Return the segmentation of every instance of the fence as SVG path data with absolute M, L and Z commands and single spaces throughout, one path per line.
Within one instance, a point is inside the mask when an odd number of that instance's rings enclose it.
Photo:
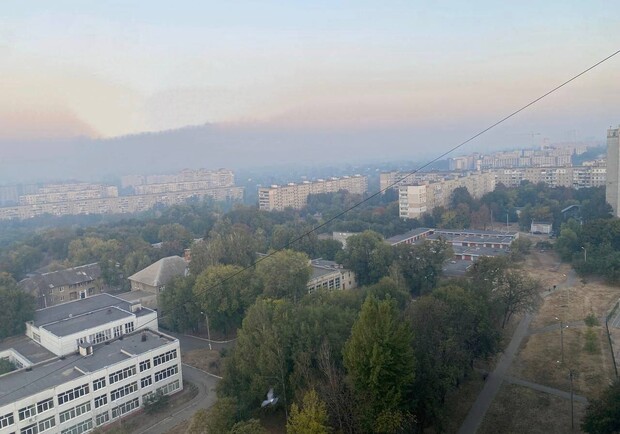
M 611 354 L 616 378 L 618 378 L 618 370 L 616 362 L 614 350 L 610 332 L 609 329 L 608 323 L 611 318 L 613 318 L 619 306 L 620 301 L 617 301 L 610 313 L 605 317 L 606 329 L 607 335 L 611 351 Z

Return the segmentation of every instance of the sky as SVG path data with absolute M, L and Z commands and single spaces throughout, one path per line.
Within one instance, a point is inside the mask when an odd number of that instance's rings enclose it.
M 232 1 L 68 1 L 4 0 L 0 21 L 0 156 L 26 152 L 18 144 L 23 141 L 39 143 L 27 151 L 52 150 L 58 139 L 77 137 L 100 139 L 206 124 L 234 126 L 263 125 L 267 128 L 358 132 L 399 130 L 418 131 L 421 137 L 446 138 L 446 148 L 459 137 L 465 138 L 620 48 L 620 27 L 611 1 L 460 1 Z M 534 131 L 550 141 L 604 137 L 605 128 L 620 123 L 618 104 L 620 97 L 620 54 L 480 142 L 480 146 L 501 146 L 520 141 Z

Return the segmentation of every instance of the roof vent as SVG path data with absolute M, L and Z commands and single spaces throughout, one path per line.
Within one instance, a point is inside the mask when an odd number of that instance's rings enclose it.
M 143 342 L 145 342 L 147 339 L 147 335 L 146 333 L 142 333 L 141 340 Z

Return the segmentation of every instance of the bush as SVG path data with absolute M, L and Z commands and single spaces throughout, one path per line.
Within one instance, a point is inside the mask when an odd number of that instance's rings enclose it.
M 589 327 L 597 326 L 599 325 L 599 321 L 598 320 L 594 315 L 595 314 L 591 313 L 584 319 L 585 324 Z
M 169 402 L 169 396 L 164 394 L 160 391 L 147 397 L 144 401 L 144 409 L 147 414 L 153 414 L 158 412 L 166 408 Z
M 584 350 L 591 354 L 595 354 L 601 351 L 598 344 L 598 340 L 596 334 L 594 330 L 588 327 L 585 334 L 585 341 Z
M 10 372 L 16 369 L 16 366 L 10 360 L 2 358 L 1 360 L 0 358 L 0 375 Z

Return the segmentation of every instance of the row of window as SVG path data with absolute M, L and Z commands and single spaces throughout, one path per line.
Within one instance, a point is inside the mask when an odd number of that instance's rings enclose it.
M 175 374 L 178 373 L 178 365 L 174 365 L 162 370 L 155 373 L 155 382 L 158 382 Z
M 139 398 L 135 398 L 131 400 L 116 407 L 112 408 L 112 418 L 116 418 L 135 409 L 139 407 Z
M 81 434 L 86 432 L 92 429 L 93 427 L 93 423 L 92 419 L 88 419 L 73 426 L 68 428 L 61 431 L 61 434 Z
M 124 368 L 109 375 L 109 383 L 110 385 L 136 374 L 136 367 L 134 366 L 129 366 L 131 367 Z
M 2 416 L 0 416 L 0 428 L 3 428 L 11 425 L 14 424 L 14 417 L 13 413 L 9 413 Z
M 111 401 L 114 401 L 124 396 L 134 392 L 138 390 L 137 382 L 133 382 L 110 392 L 110 397 Z
M 174 359 L 177 358 L 177 351 L 178 350 L 174 349 L 164 353 L 153 358 L 153 362 L 154 366 L 157 366 L 161 364 Z
M 44 412 L 54 407 L 54 402 L 53 398 L 49 398 L 41 401 L 36 404 L 37 405 L 33 404 L 20 409 L 19 409 L 18 413 L 20 421 L 27 419 L 36 415 Z M 2 417 L 0 419 L 0 427 L 2 427 Z M 3 418 L 7 416 L 6 414 Z
M 123 329 L 125 334 L 132 333 L 135 329 L 134 322 L 129 322 L 122 325 L 113 327 L 113 328 L 104 330 L 84 337 L 82 337 L 76 340 L 78 345 L 88 342 L 92 344 L 98 344 L 110 340 L 110 339 L 120 337 L 123 333 Z
M 97 408 L 107 404 L 107 394 L 105 394 L 94 398 L 94 404 L 95 408 Z
M 35 434 L 42 433 L 54 427 L 56 423 L 55 421 L 55 417 L 51 417 L 23 428 L 20 430 L 20 434 Z
M 65 403 L 73 400 L 85 395 L 89 393 L 89 385 L 85 384 L 77 387 L 68 391 L 58 394 L 58 402 L 60 406 Z
M 62 412 L 59 415 L 59 420 L 61 424 L 67 421 L 75 418 L 91 410 L 91 405 L 90 401 L 85 403 L 77 406 Z

